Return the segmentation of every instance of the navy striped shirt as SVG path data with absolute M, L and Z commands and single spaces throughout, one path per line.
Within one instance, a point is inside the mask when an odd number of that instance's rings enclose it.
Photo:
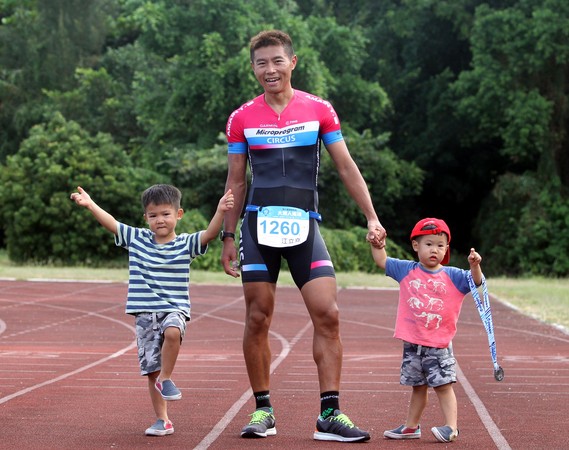
M 174 240 L 164 244 L 155 243 L 154 234 L 150 229 L 132 227 L 118 222 L 117 233 L 115 240 L 116 245 L 129 249 L 129 283 L 126 310 L 126 314 L 136 314 L 142 312 L 180 312 L 190 319 L 190 297 L 189 293 L 190 265 L 193 259 L 207 252 L 207 246 L 201 247 L 201 231 L 192 234 L 184 233 L 177 236 Z

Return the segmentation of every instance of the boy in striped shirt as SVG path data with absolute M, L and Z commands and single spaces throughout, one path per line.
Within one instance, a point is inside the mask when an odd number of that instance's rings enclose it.
M 167 400 L 179 400 L 183 395 L 172 381 L 171 377 L 185 332 L 186 322 L 190 320 L 189 274 L 190 264 L 194 258 L 206 253 L 208 244 L 217 236 L 222 224 L 224 213 L 233 208 L 234 199 L 230 189 L 220 200 L 215 213 L 206 230 L 190 233 L 176 234 L 176 226 L 184 212 L 181 206 L 181 193 L 174 185 L 158 184 L 150 187 L 142 193 L 144 217 L 150 228 L 138 228 L 121 223 L 95 203 L 86 191 L 80 187 L 70 197 L 78 205 L 87 208 L 102 226 L 115 235 L 115 244 L 129 250 L 129 284 L 125 313 L 135 315 L 139 362 L 142 375 L 147 376 L 150 396 L 157 419 L 155 423 L 145 431 L 146 435 L 163 436 L 175 432 L 167 413 Z

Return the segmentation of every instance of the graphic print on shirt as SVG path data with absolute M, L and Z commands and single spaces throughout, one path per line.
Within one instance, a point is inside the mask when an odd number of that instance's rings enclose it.
M 438 297 L 432 296 L 432 294 L 446 292 L 446 286 L 445 282 L 428 278 L 425 284 L 420 278 L 415 278 L 408 281 L 409 292 L 415 292 L 416 295 L 409 297 L 406 302 L 412 310 L 418 310 L 413 312 L 413 315 L 419 319 L 423 319 L 425 328 L 430 328 L 439 329 L 444 317 L 436 312 L 443 311 L 445 307 L 443 299 Z
M 395 326 L 394 337 L 410 343 L 439 348 L 447 348 L 456 333 L 458 319 L 465 295 L 470 292 L 466 276 L 467 271 L 454 267 L 447 266 L 437 271 L 429 271 L 418 262 L 388 257 L 386 263 L 386 275 L 397 281 L 400 286 L 399 299 Z
M 423 307 L 425 305 L 424 304 L 421 300 L 416 297 L 410 297 L 407 301 L 408 305 L 413 309 L 419 309 Z
M 427 279 L 427 284 L 432 285 L 433 292 L 445 294 L 446 292 L 446 286 L 444 282 L 435 280 L 431 278 Z
M 413 289 L 417 292 L 418 292 L 421 287 L 422 287 L 426 288 L 427 286 L 421 282 L 421 280 L 417 278 L 409 281 L 409 287 Z
M 424 296 L 428 301 L 427 305 L 427 309 L 432 310 L 430 311 L 435 310 L 439 311 L 443 309 L 444 308 L 444 304 L 443 300 L 439 298 L 431 297 L 427 294 L 423 294 L 423 298 Z
M 443 319 L 439 314 L 429 313 L 428 313 L 424 311 L 420 314 L 415 314 L 416 317 L 422 318 L 426 318 L 425 327 L 425 328 L 429 328 L 429 326 L 432 322 L 436 322 L 435 324 L 435 328 L 438 329 Z

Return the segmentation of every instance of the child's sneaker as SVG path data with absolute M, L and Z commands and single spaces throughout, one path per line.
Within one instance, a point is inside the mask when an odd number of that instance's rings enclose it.
M 368 432 L 361 430 L 353 424 L 349 418 L 339 410 L 335 410 L 333 414 L 324 419 L 320 416 L 317 418 L 316 429 L 313 436 L 314 440 L 349 442 L 361 442 L 369 440 L 370 436 Z
M 416 428 L 412 428 L 406 427 L 404 424 L 394 429 L 384 431 L 384 437 L 392 439 L 419 439 L 421 436 L 421 429 L 419 424 Z
M 458 436 L 460 430 L 454 430 L 449 426 L 443 426 L 441 427 L 435 427 L 431 428 L 432 433 L 439 442 L 447 443 L 455 440 Z
M 152 426 L 146 429 L 145 435 L 154 436 L 162 436 L 169 435 L 174 433 L 174 428 L 172 422 L 170 421 L 165 422 L 164 420 L 158 419 Z
M 272 408 L 264 407 L 256 410 L 251 416 L 249 424 L 244 427 L 241 432 L 241 437 L 246 438 L 263 438 L 269 436 L 276 435 L 277 433 L 275 425 L 276 423 Z
M 172 381 L 168 379 L 163 381 L 157 380 L 155 384 L 155 388 L 160 392 L 164 400 L 180 400 L 182 397 L 182 393 L 175 385 Z

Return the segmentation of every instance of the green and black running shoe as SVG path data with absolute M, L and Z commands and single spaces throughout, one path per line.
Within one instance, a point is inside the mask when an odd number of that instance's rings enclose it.
M 268 436 L 276 435 L 277 433 L 275 425 L 276 423 L 272 408 L 265 407 L 257 409 L 251 416 L 251 419 L 248 425 L 243 428 L 241 432 L 241 437 L 246 438 L 264 438 Z
M 349 418 L 339 410 L 335 410 L 333 414 L 324 419 L 320 415 L 316 424 L 316 430 L 314 433 L 314 440 L 347 442 L 361 442 L 369 440 L 370 436 L 368 432 L 361 430 L 353 424 Z

